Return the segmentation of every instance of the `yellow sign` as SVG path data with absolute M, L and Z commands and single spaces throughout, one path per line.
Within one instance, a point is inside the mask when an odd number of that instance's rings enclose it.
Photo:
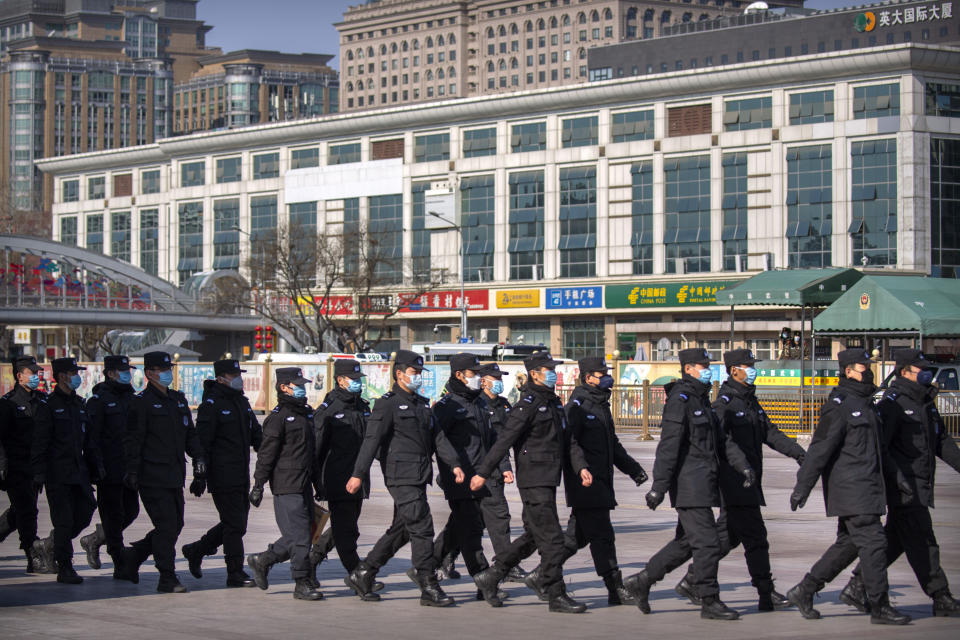
M 540 289 L 523 289 L 521 290 L 510 290 L 496 291 L 496 307 L 501 309 L 510 308 L 540 308 Z

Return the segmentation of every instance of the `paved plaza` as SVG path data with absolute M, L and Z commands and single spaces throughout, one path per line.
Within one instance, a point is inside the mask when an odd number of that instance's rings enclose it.
M 363 603 L 343 585 L 344 570 L 335 556 L 320 566 L 319 576 L 326 599 L 319 602 L 294 601 L 288 563 L 273 567 L 270 590 L 225 588 L 225 570 L 221 555 L 206 558 L 203 578 L 197 581 L 188 574 L 185 559 L 177 560 L 178 575 L 192 593 L 181 595 L 156 593 L 157 574 L 150 561 L 144 565 L 139 585 L 112 580 L 110 559 L 102 550 L 103 569 L 90 570 L 76 541 L 75 566 L 86 582 L 77 586 L 58 585 L 52 575 L 28 576 L 22 572 L 25 565 L 15 532 L 0 545 L 0 638 L 204 638 L 223 639 L 338 638 L 593 638 L 622 637 L 745 639 L 765 638 L 886 637 L 959 638 L 960 619 L 932 618 L 930 600 L 923 594 L 903 557 L 889 571 L 893 604 L 915 617 L 911 627 L 881 627 L 837 600 L 848 576 L 847 572 L 825 588 L 815 603 L 825 617 L 818 621 L 803 620 L 796 609 L 760 614 L 740 550 L 735 551 L 719 565 L 723 600 L 742 614 L 740 622 L 701 621 L 698 609 L 677 597 L 672 588 L 682 575 L 682 568 L 654 587 L 651 596 L 652 615 L 643 616 L 635 606 L 606 607 L 606 593 L 586 549 L 566 563 L 564 575 L 572 594 L 590 606 L 586 615 L 553 614 L 521 584 L 506 584 L 510 596 L 501 610 L 474 600 L 475 589 L 468 578 L 442 584 L 458 605 L 444 610 L 418 606 L 418 592 L 403 573 L 409 566 L 409 545 L 380 572 L 386 585 L 381 603 Z M 764 479 L 774 576 L 781 593 L 797 582 L 835 536 L 836 520 L 825 518 L 819 486 L 802 511 L 791 513 L 787 502 L 797 468 L 794 461 L 768 450 Z M 625 576 L 635 571 L 672 536 L 676 513 L 666 505 L 653 512 L 642 505 L 649 483 L 637 489 L 626 476 L 617 475 L 619 506 L 614 515 L 620 563 Z M 960 476 L 940 462 L 934 520 L 944 568 L 960 592 Z M 361 519 L 361 557 L 390 523 L 392 504 L 374 464 L 373 492 Z M 209 494 L 199 499 L 187 495 L 185 527 L 177 547 L 196 539 L 218 519 Z M 246 543 L 247 552 L 259 551 L 278 536 L 268 492 L 260 509 L 252 509 Z M 651 474 L 656 442 L 640 442 L 626 435 L 624 444 Z M 446 522 L 447 507 L 438 488 L 430 492 L 436 527 Z M 515 487 L 507 490 L 514 517 L 514 536 L 519 534 L 520 504 Z M 144 512 L 127 533 L 127 542 L 136 539 L 150 527 Z M 46 500 L 41 496 L 40 533 L 50 532 Z M 523 564 L 528 571 L 536 565 L 535 556 Z M 9 503 L 2 493 L 0 510 Z

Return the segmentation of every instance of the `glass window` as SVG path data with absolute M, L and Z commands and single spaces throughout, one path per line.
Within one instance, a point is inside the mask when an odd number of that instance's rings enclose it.
M 214 248 L 213 269 L 237 269 L 240 265 L 240 258 L 239 199 L 234 198 L 214 201 Z
M 787 149 L 787 197 L 788 221 L 786 235 L 789 245 L 788 264 L 790 268 L 821 268 L 831 266 L 832 201 L 832 150 L 830 145 L 791 148 Z
M 241 157 L 233 157 L 231 158 L 221 158 L 216 160 L 216 183 L 227 183 L 240 181 L 242 177 L 241 172 Z
M 576 360 L 587 357 L 605 353 L 605 329 L 603 320 L 575 320 L 571 321 L 564 321 L 562 326 L 563 334 L 563 357 Z
M 925 115 L 949 117 L 956 118 L 960 117 L 960 84 L 931 83 L 926 83 L 925 98 Z
M 352 276 L 359 274 L 360 256 L 359 246 L 362 239 L 360 235 L 359 198 L 343 199 L 344 237 L 349 239 L 344 250 L 344 275 Z
M 159 218 L 157 209 L 145 209 L 140 211 L 140 268 L 153 275 L 158 275 L 158 245 Z
M 834 121 L 834 94 L 833 90 L 790 94 L 790 125 L 830 122 Z
M 583 117 L 567 119 L 562 121 L 561 140 L 563 148 L 598 145 L 598 116 Z
M 449 133 L 438 133 L 436 134 L 431 134 L 415 136 L 415 162 L 428 162 L 449 159 Z
M 931 276 L 960 278 L 960 140 L 931 138 L 931 169 L 931 245 L 932 251 Z
M 888 116 L 899 116 L 900 96 L 898 83 L 886 84 L 855 87 L 854 92 L 853 110 L 855 119 L 859 119 Z
M 370 257 L 373 264 L 373 275 L 376 286 L 401 283 L 402 279 L 402 238 L 403 234 L 402 223 L 402 194 L 375 196 L 369 198 L 369 217 L 368 231 L 372 248 Z
M 596 170 L 593 166 L 582 168 L 561 168 L 559 172 L 559 231 L 560 277 L 593 277 L 595 273 L 596 219 Z
M 315 167 L 319 166 L 319 148 L 307 148 L 305 149 L 295 149 L 291 151 L 291 169 L 295 169 Z
M 469 130 L 463 131 L 463 156 L 466 158 L 492 155 L 496 155 L 496 128 L 490 128 Z
M 620 142 L 654 139 L 654 110 L 648 110 L 620 113 L 613 113 L 612 118 L 612 143 Z
M 425 228 L 424 219 L 425 215 L 425 191 L 430 190 L 430 182 L 417 182 L 412 185 L 413 212 L 412 227 L 413 236 L 412 257 L 413 280 L 418 283 L 430 282 L 431 276 L 431 265 L 430 261 L 431 249 L 431 232 Z
M 522 321 L 510 321 L 509 326 L 510 334 L 507 343 L 514 344 L 537 345 L 546 346 L 550 346 L 550 322 Z
M 253 156 L 253 179 L 260 179 L 275 178 L 279 176 L 279 152 L 270 153 Z
M 201 186 L 205 184 L 205 160 L 193 162 L 186 162 L 181 164 L 181 187 Z
M 851 149 L 852 161 L 852 201 L 851 222 L 848 228 L 853 244 L 853 265 L 860 265 L 864 256 L 869 266 L 884 265 L 897 265 L 897 158 L 896 139 L 853 142 Z
M 198 202 L 180 203 L 178 210 L 178 236 L 179 252 L 177 268 L 179 281 L 179 285 L 183 286 L 192 275 L 202 270 L 203 266 L 203 202 Z
M 723 172 L 722 213 L 723 269 L 727 271 L 739 271 L 746 270 L 747 250 L 747 206 L 748 202 L 747 179 L 747 153 L 725 153 L 722 158 Z
M 141 172 L 141 193 L 146 194 L 154 194 L 160 192 L 160 169 Z
M 331 165 L 360 162 L 361 160 L 361 145 L 358 141 L 357 143 L 352 143 L 336 145 L 330 145 L 328 148 L 328 164 Z
M 102 175 L 97 177 L 92 177 L 88 179 L 88 190 L 87 199 L 103 199 L 105 196 L 105 179 Z
M 466 177 L 461 180 L 462 246 L 464 265 L 464 280 L 470 282 L 491 282 L 493 278 L 493 262 L 495 242 L 494 206 L 495 199 L 494 175 L 485 176 Z
M 99 253 L 103 253 L 103 244 L 104 240 L 103 236 L 104 226 L 103 214 L 94 214 L 86 216 L 86 248 L 91 251 Z
M 77 218 L 76 216 L 68 216 L 60 218 L 60 243 L 71 246 L 76 246 L 78 241 Z
M 302 282 L 304 286 L 314 286 L 316 282 L 317 257 L 317 202 L 310 202 L 292 203 L 288 205 L 289 213 L 290 262 L 292 274 L 298 274 L 298 281 Z
M 511 125 L 511 152 L 515 153 L 519 152 L 538 151 L 546 148 L 546 123 L 544 122 Z
M 62 202 L 75 202 L 79 200 L 79 180 L 64 180 L 61 184 L 61 194 Z
M 666 252 L 666 273 L 710 272 L 710 155 L 664 159 L 665 197 L 665 222 L 664 241 Z
M 131 239 L 130 235 L 131 227 L 130 211 L 111 212 L 111 255 L 116 258 L 130 263 L 131 251 Z
M 632 274 L 653 274 L 653 164 L 650 160 L 634 163 L 631 168 L 632 188 L 632 230 L 631 237 L 632 259 Z
M 510 280 L 529 280 L 542 278 L 544 235 L 544 171 L 539 171 L 512 173 L 509 178 L 510 193 L 509 210 L 509 239 L 508 250 L 510 257 Z
M 725 131 L 736 131 L 763 128 L 770 128 L 772 124 L 772 97 L 759 97 L 739 100 L 726 100 L 723 118 Z

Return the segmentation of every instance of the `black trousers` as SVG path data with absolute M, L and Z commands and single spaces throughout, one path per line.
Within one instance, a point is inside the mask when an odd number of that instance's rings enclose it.
M 711 507 L 689 507 L 677 508 L 678 522 L 674 538 L 651 558 L 646 565 L 646 570 L 652 581 L 659 581 L 667 574 L 684 563 L 692 556 L 693 560 L 693 578 L 692 585 L 701 598 L 719 595 L 719 585 L 717 579 L 718 564 L 721 556 L 718 528 Z
M 115 557 L 124 548 L 123 531 L 136 520 L 140 510 L 139 496 L 136 491 L 131 490 L 120 484 L 100 482 L 97 486 L 97 501 L 100 518 L 104 533 L 107 552 L 111 557 Z
M 485 485 L 489 489 L 490 494 L 479 499 L 479 504 L 483 526 L 487 531 L 496 555 L 504 553 L 511 543 L 511 517 L 508 505 L 504 494 L 504 485 L 502 481 L 489 479 Z M 460 553 L 456 533 L 451 529 L 449 519 L 447 525 L 437 538 L 435 542 L 435 556 L 438 562 L 448 554 L 455 558 Z
M 485 570 L 489 566 L 482 548 L 482 538 L 484 526 L 481 507 L 481 501 L 478 497 L 458 500 L 448 500 L 450 512 L 447 522 L 442 532 L 438 535 L 434 545 L 434 559 L 439 564 L 443 557 L 453 549 L 462 552 L 464 561 L 471 576 Z
M 562 567 L 565 557 L 564 537 L 557 512 L 555 487 L 533 487 L 519 490 L 523 506 L 522 516 L 524 527 L 524 533 L 512 542 L 505 552 L 497 554 L 497 563 L 511 569 L 538 549 L 541 557 L 540 569 L 541 575 L 541 583 L 551 598 L 563 592 Z
M 283 560 L 290 558 L 291 576 L 294 580 L 307 577 L 309 573 L 309 553 L 312 536 L 311 526 L 313 521 L 313 503 L 312 492 L 308 490 L 301 494 L 282 494 L 273 496 L 273 502 L 275 517 L 282 536 L 270 546 L 270 551 Z
M 411 561 L 418 572 L 433 572 L 436 567 L 433 544 L 434 528 L 424 485 L 400 486 L 387 487 L 394 500 L 394 509 L 393 520 L 389 528 L 374 546 L 365 560 L 368 565 L 378 569 L 388 562 L 404 544 L 409 541 L 411 545 Z
M 362 500 L 330 500 L 329 504 L 330 514 L 330 526 L 321 536 L 317 544 L 321 552 L 326 556 L 335 548 L 342 564 L 348 573 L 353 571 L 361 561 L 357 552 L 359 533 L 358 523 L 362 508 Z
M 246 533 L 250 503 L 246 489 L 241 487 L 237 489 L 211 492 L 215 505 L 221 521 L 205 533 L 199 540 L 199 549 L 206 555 L 213 555 L 222 544 L 224 552 L 224 559 L 229 570 L 237 571 L 242 570 L 244 552 L 243 537 Z
M 154 527 L 144 538 L 131 544 L 132 548 L 137 552 L 141 562 L 152 554 L 161 579 L 171 579 L 175 577 L 175 544 L 184 525 L 184 503 L 183 488 L 174 488 L 146 487 L 140 486 L 139 492 L 142 503 Z
M 598 576 L 605 577 L 619 569 L 616 554 L 615 535 L 611 520 L 611 510 L 606 508 L 584 508 L 574 507 L 569 518 L 564 538 L 567 558 L 575 555 L 577 551 L 589 545 L 595 568 Z
M 81 485 L 46 483 L 48 505 L 53 528 L 54 558 L 61 567 L 72 564 L 73 549 L 72 540 L 82 532 L 90 523 L 96 504 L 90 485 Z
M 16 528 L 19 536 L 21 549 L 29 551 L 37 537 L 38 519 L 38 492 L 34 487 L 32 478 L 28 475 L 12 474 L 8 477 L 6 489 L 11 505 L 8 511 L 8 522 L 11 528 Z
M 938 592 L 949 587 L 946 576 L 940 564 L 939 546 L 934 534 L 931 516 L 928 508 L 923 506 L 890 507 L 884 531 L 887 540 L 885 561 L 887 568 L 904 553 L 920 584 L 926 594 L 931 597 Z M 854 573 L 861 573 L 861 566 L 857 565 Z
M 832 580 L 858 557 L 865 587 L 869 601 L 873 604 L 888 593 L 888 585 L 886 567 L 886 539 L 879 515 L 840 516 L 836 541 L 826 551 L 810 570 L 809 575 L 813 580 L 818 591 L 828 582 Z

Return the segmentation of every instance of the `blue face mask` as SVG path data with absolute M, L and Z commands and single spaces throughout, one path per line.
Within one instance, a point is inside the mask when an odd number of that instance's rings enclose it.
M 500 380 L 495 380 L 492 385 L 490 391 L 495 395 L 500 395 L 503 391 L 503 382 Z
M 243 391 L 243 380 L 241 376 L 237 376 L 236 378 L 232 378 L 229 384 L 230 388 L 236 391 Z
M 926 386 L 931 384 L 933 380 L 933 373 L 927 370 L 923 370 L 917 374 L 917 383 L 921 385 Z
M 26 385 L 28 389 L 34 390 L 39 387 L 39 374 L 34 374 L 29 377 Z
M 123 384 L 131 384 L 132 378 L 131 372 L 129 370 L 125 371 L 118 371 L 117 382 Z
M 607 390 L 611 389 L 614 385 L 614 380 L 612 376 L 608 375 L 605 375 L 600 378 L 597 387 L 603 390 Z
M 422 375 L 418 373 L 413 375 L 409 377 L 409 380 L 406 386 L 407 386 L 409 390 L 414 391 L 418 390 L 422 385 Z
M 173 380 L 173 373 L 172 369 L 167 369 L 169 370 L 162 371 L 157 374 L 157 382 L 164 387 L 168 387 L 172 384 Z
M 362 391 L 363 386 L 360 380 L 350 379 L 352 380 L 348 383 L 347 390 L 351 393 L 358 393 Z
M 745 382 L 750 385 L 753 385 L 757 377 L 757 370 L 752 367 L 744 367 L 741 369 L 745 372 L 746 376 Z
M 713 376 L 711 368 L 706 368 L 698 371 L 698 378 L 701 383 L 708 384 L 712 383 Z
M 307 394 L 304 386 L 293 386 L 293 392 L 292 396 L 299 399 L 301 398 L 305 398 Z
M 557 373 L 553 370 L 548 370 L 545 375 L 544 384 L 550 388 L 554 388 L 557 382 Z
M 74 374 L 70 380 L 70 385 L 73 390 L 78 390 L 82 383 L 82 377 L 78 374 Z

